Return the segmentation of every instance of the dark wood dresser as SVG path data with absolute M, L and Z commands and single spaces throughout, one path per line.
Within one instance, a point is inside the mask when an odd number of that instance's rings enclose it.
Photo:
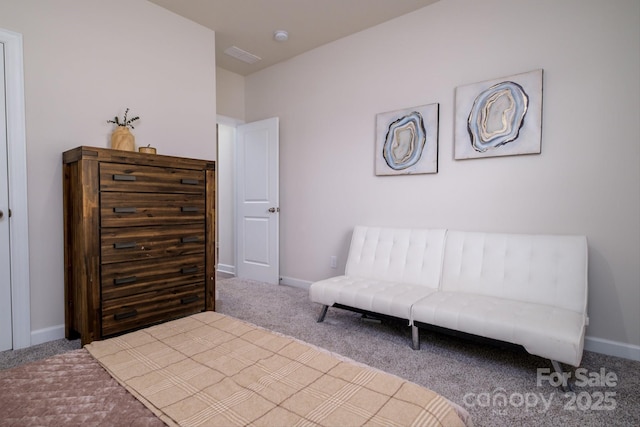
M 70 339 L 80 336 L 82 344 L 201 311 L 215 309 L 215 162 L 209 161 L 82 146 L 63 153 L 65 300 L 65 336 Z

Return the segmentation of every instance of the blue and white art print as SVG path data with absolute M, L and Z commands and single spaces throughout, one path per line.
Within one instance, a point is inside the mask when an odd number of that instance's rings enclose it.
M 437 173 L 438 169 L 438 126 L 439 104 L 435 103 L 417 107 L 381 113 L 376 115 L 376 142 L 375 171 L 376 175 L 399 175 Z
M 542 93 L 543 69 L 463 86 L 456 88 L 456 103 L 454 159 L 466 159 L 527 154 L 539 154 L 541 149 Z

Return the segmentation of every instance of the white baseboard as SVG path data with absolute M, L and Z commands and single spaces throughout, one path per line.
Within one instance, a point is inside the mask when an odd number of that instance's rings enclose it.
M 223 273 L 230 274 L 235 276 L 236 274 L 235 270 L 235 266 L 231 265 L 219 264 L 217 266 L 217 271 Z
M 281 277 L 280 280 L 280 284 L 283 285 L 299 288 L 303 289 L 308 290 L 310 286 L 313 282 L 311 281 L 302 280 L 289 277 Z
M 51 341 L 60 339 L 65 338 L 65 325 L 59 325 L 55 326 L 32 331 L 31 332 L 31 346 L 36 345 Z
M 585 339 L 585 344 L 584 349 L 593 352 L 638 361 L 640 361 L 640 346 L 636 345 L 618 342 L 600 338 L 586 336 Z

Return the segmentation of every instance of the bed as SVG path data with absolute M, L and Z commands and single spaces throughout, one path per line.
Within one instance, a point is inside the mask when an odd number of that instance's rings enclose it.
M 347 425 L 414 426 L 472 426 L 468 412 L 433 391 L 306 343 L 222 314 L 208 311 L 101 341 L 95 341 L 81 349 L 48 359 L 48 368 L 34 369 L 28 365 L 0 372 L 0 417 L 12 425 L 55 425 L 66 424 L 204 426 L 342 426 Z M 47 384 L 47 391 L 24 404 L 24 396 L 15 393 L 16 388 L 38 388 L 38 384 Z M 16 380 L 16 376 L 31 376 L 32 385 L 25 387 L 26 381 Z

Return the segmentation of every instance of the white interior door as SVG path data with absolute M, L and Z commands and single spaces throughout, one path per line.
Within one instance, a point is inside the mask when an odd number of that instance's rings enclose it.
M 0 263 L 5 256 L 1 254 L 2 249 L 10 251 L 10 279 L 6 277 L 9 267 L 0 265 L 0 293 L 4 288 L 4 294 L 0 295 L 0 334 L 5 333 L 11 338 L 13 350 L 31 346 L 29 257 L 27 185 L 26 138 L 22 35 L 17 33 L 0 28 L 0 43 L 3 49 L 3 64 L 0 69 L 4 75 L 0 80 L 4 82 L 3 92 L 0 96 L 2 107 L 0 114 L 3 122 L 0 126 L 0 149 L 4 160 L 0 160 L 0 199 L 0 204 L 5 205 L 2 225 L 10 236 L 0 236 Z M 11 207 L 12 214 L 9 221 L 7 207 Z M 3 302 L 11 309 L 4 310 Z M 10 321 L 4 321 L 5 316 L 10 316 Z M 4 297 L 10 294 L 10 302 Z
M 9 207 L 8 184 L 7 143 L 6 110 L 5 82 L 4 49 L 4 44 L 0 42 L 0 164 L 0 351 L 8 350 L 12 348 L 12 315 L 11 292 L 10 245 L 9 237 L 9 218 L 8 211 Z
M 237 126 L 236 177 L 236 240 L 237 244 L 236 269 L 236 277 L 276 284 L 279 284 L 279 157 L 279 118 L 273 118 Z

